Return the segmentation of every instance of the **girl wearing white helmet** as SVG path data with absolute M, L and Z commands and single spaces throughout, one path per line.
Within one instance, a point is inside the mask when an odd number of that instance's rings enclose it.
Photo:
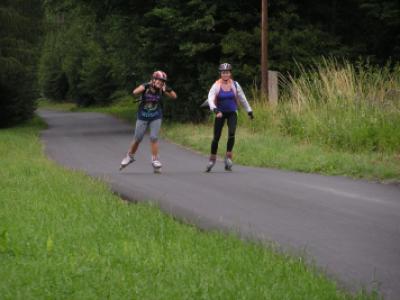
M 162 166 L 158 156 L 159 155 L 158 136 L 162 120 L 162 97 L 164 94 L 170 98 L 175 99 L 177 98 L 177 94 L 171 88 L 166 86 L 167 77 L 166 73 L 162 71 L 155 71 L 150 82 L 142 84 L 137 87 L 133 90 L 133 95 L 141 95 L 141 99 L 137 114 L 137 118 L 133 142 L 131 144 L 128 152 L 121 162 L 120 170 L 121 170 L 134 161 L 134 156 L 143 138 L 147 128 L 150 128 L 150 138 L 152 157 L 152 164 L 155 172 L 159 172 Z
M 225 170 L 231 171 L 233 163 L 232 162 L 232 152 L 235 141 L 235 134 L 237 122 L 237 111 L 240 103 L 246 109 L 248 116 L 252 119 L 254 118 L 252 110 L 239 83 L 232 79 L 232 66 L 228 63 L 224 63 L 219 66 L 220 78 L 212 86 L 209 92 L 207 101 L 211 111 L 215 113 L 214 128 L 214 133 L 211 145 L 211 152 L 206 172 L 210 172 L 215 164 L 219 141 L 225 121 L 227 121 L 228 129 L 228 136 L 227 147 L 224 161 L 225 165 Z

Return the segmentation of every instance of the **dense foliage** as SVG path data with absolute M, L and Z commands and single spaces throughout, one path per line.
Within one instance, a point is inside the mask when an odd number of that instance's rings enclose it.
M 19 48 L 25 54 L 30 53 L 36 48 L 31 45 L 37 35 L 33 33 L 38 27 L 34 23 L 40 15 L 40 2 L 45 12 L 45 32 L 38 71 L 38 82 L 42 96 L 57 101 L 72 99 L 82 106 L 110 104 L 123 91 L 128 94 L 133 87 L 149 79 L 151 72 L 157 69 L 165 70 L 170 78 L 169 84 L 178 91 L 179 99 L 175 102 L 168 102 L 165 107 L 166 116 L 181 120 L 200 120 L 203 112 L 197 108 L 205 97 L 210 86 L 217 76 L 216 68 L 221 61 L 228 61 L 234 65 L 234 75 L 244 87 L 259 86 L 260 56 L 260 1 L 220 0 L 216 1 L 206 0 L 157 0 L 141 1 L 111 0 L 105 1 L 83 0 L 32 0 L 28 1 L 5 1 L 0 12 L 1 30 L 1 79 L 2 101 L 20 106 L 14 85 L 25 86 L 31 91 L 22 94 L 32 99 L 32 67 L 36 57 L 16 66 L 11 65 L 22 61 L 21 56 L 14 60 L 13 55 L 20 55 Z M 361 57 L 379 65 L 400 60 L 400 3 L 395 0 L 349 0 L 344 3 L 334 0 L 318 2 L 307 0 L 269 0 L 269 67 L 284 74 L 296 72 L 296 64 L 308 65 L 322 56 L 345 57 L 355 62 Z M 14 72 L 18 80 L 13 80 L 9 72 Z M 27 11 L 28 4 L 36 9 Z M 30 72 L 22 71 L 21 67 L 28 68 Z
M 41 4 L 40 0 L 12 0 L 7 1 L 2 1 L 0 5 L 0 127 L 8 126 L 30 118 L 33 113 L 35 105 L 36 91 L 35 85 L 36 79 L 35 68 L 37 64 L 38 52 L 37 40 L 40 35 L 40 24 L 42 17 Z
M 205 98 L 207 90 L 217 75 L 216 67 L 220 61 L 230 61 L 235 67 L 235 77 L 245 85 L 259 84 L 260 31 L 260 1 L 229 1 L 193 0 L 189 1 L 171 0 L 147 1 L 143 3 L 114 0 L 105 2 L 72 0 L 62 1 L 44 1 L 50 26 L 42 56 L 41 88 L 45 96 L 55 99 L 74 98 L 82 105 L 110 103 L 116 90 L 129 90 L 135 85 L 147 80 L 151 72 L 156 69 L 163 69 L 170 75 L 171 83 L 179 92 L 179 101 L 166 105 L 166 115 L 183 120 L 196 120 L 202 117 L 198 105 Z M 269 14 L 270 18 L 270 67 L 284 73 L 294 73 L 296 62 L 305 65 L 323 55 L 354 58 L 361 56 L 368 57 L 374 62 L 379 63 L 400 58 L 399 5 L 396 1 L 358 0 L 347 1 L 345 5 L 340 5 L 334 0 L 316 4 L 312 1 L 281 0 L 270 2 Z

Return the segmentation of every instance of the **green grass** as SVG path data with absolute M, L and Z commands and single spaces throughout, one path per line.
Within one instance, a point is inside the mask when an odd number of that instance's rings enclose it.
M 114 195 L 104 183 L 80 173 L 67 170 L 46 159 L 38 135 L 44 124 L 37 119 L 23 126 L 0 130 L 0 285 L 0 299 L 250 299 L 367 299 L 376 297 L 361 293 L 353 297 L 337 288 L 335 284 L 313 269 L 306 266 L 301 258 L 287 257 L 272 250 L 269 246 L 242 241 L 234 236 L 213 232 L 205 233 L 191 226 L 181 224 L 149 204 L 128 204 Z
M 278 134 L 272 130 L 267 130 L 263 132 L 253 131 L 249 128 L 239 126 L 236 136 L 236 142 L 234 150 L 234 161 L 239 164 L 245 165 L 275 168 L 331 175 L 343 175 L 352 177 L 374 179 L 385 181 L 400 181 L 400 157 L 393 154 L 386 154 L 370 152 L 354 153 L 326 148 L 320 145 L 308 143 L 292 137 L 284 136 Z M 196 150 L 204 154 L 208 154 L 210 150 L 210 145 L 212 138 L 212 121 L 205 124 L 165 124 L 161 134 L 168 139 Z M 227 129 L 225 129 L 219 144 L 219 152 L 222 156 L 226 148 L 226 141 Z
M 44 107 L 48 109 L 56 110 L 61 111 L 70 111 L 75 109 L 76 108 L 76 104 L 72 102 L 56 102 L 50 101 L 44 98 L 41 98 L 37 100 L 38 107 Z

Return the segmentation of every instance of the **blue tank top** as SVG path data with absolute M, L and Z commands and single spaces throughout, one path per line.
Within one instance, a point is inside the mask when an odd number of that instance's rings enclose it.
M 217 109 L 222 112 L 235 112 L 237 109 L 237 104 L 233 90 L 225 91 L 221 88 L 217 96 Z

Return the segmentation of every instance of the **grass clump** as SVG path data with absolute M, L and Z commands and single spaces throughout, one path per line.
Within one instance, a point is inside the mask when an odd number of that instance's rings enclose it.
M 380 68 L 366 64 L 353 65 L 347 62 L 340 64 L 333 60 L 325 60 L 308 71 L 303 70 L 298 78 L 289 77 L 283 84 L 283 92 L 280 99 L 281 103 L 277 108 L 272 108 L 256 100 L 257 113 L 261 112 L 261 120 L 267 122 L 254 126 L 259 129 L 264 129 L 268 126 L 277 129 L 283 134 L 333 149 L 347 151 L 354 153 L 367 152 L 400 153 L 400 65 Z M 247 127 L 255 127 L 247 122 Z

